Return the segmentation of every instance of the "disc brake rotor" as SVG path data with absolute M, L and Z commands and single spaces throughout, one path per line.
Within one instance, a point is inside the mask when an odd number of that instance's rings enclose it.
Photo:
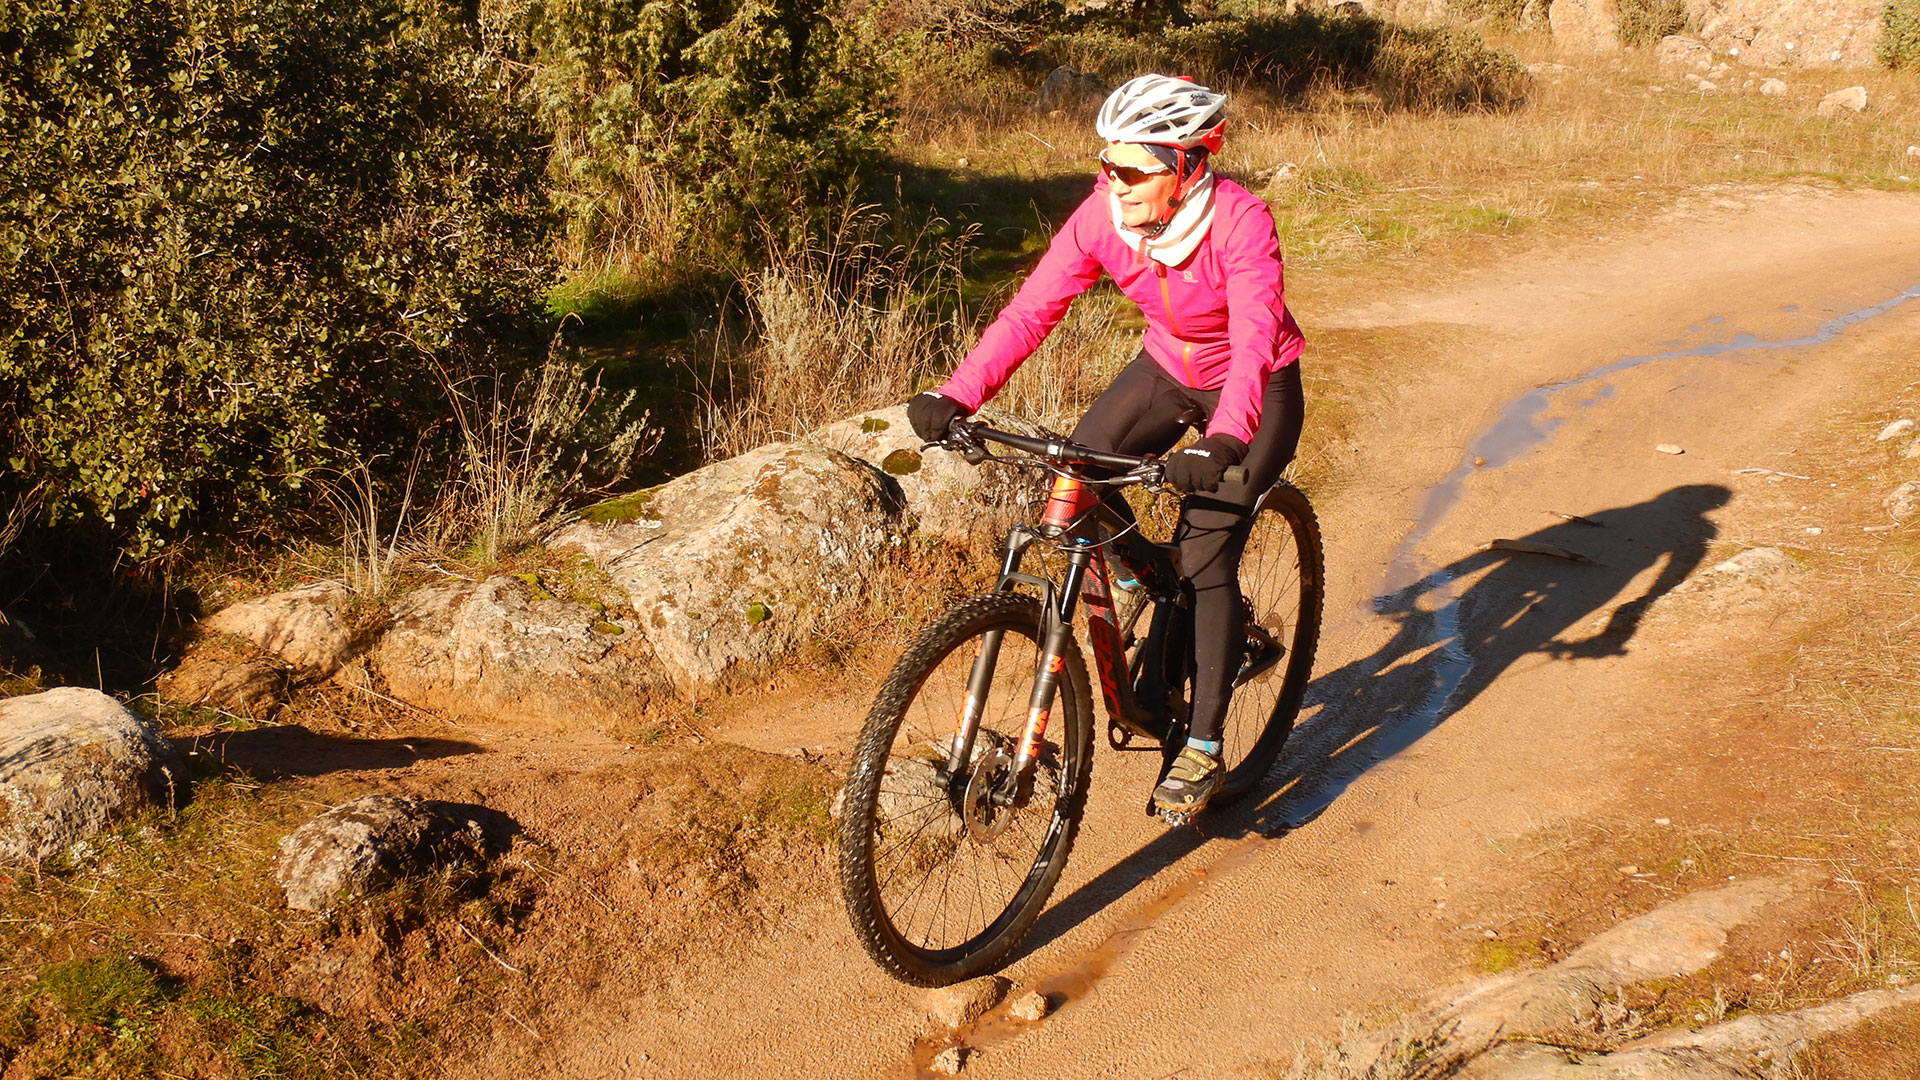
M 1003 748 L 997 748 L 978 759 L 972 771 L 963 799 L 963 814 L 967 833 L 974 840 L 984 842 L 996 839 L 1007 829 L 1016 811 L 1015 807 L 1001 805 L 993 797 L 1010 778 L 1015 761 Z

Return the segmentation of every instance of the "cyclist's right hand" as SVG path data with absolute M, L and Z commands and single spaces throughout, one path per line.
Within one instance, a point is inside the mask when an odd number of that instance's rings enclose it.
M 907 415 L 913 431 L 923 442 L 932 443 L 943 442 L 948 436 L 950 426 L 955 419 L 968 415 L 971 411 L 953 399 L 934 391 L 927 391 L 913 397 L 907 405 Z

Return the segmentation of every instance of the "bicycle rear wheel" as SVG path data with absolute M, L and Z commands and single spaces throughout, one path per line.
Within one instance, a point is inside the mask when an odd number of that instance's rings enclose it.
M 1259 505 L 1239 567 L 1240 584 L 1247 611 L 1247 644 L 1223 731 L 1223 752 L 1229 768 L 1214 799 L 1215 803 L 1243 796 L 1270 770 L 1292 728 L 1310 678 L 1321 624 L 1324 587 L 1324 564 L 1317 519 L 1305 495 L 1283 480 L 1266 494 Z
M 968 979 L 998 967 L 1036 920 L 1066 863 L 1083 810 L 1091 765 L 1092 704 L 1084 664 L 1071 641 L 1030 791 L 1010 806 L 995 806 L 977 795 L 1005 772 L 1025 728 L 1028 702 L 1041 659 L 1041 605 L 1030 596 L 1004 592 L 973 598 L 952 608 L 917 636 L 883 683 L 865 724 L 842 797 L 839 833 L 841 886 L 852 923 L 870 955 L 883 969 L 911 985 L 936 986 Z M 968 766 L 948 781 L 942 778 L 976 653 L 997 634 L 998 659 Z

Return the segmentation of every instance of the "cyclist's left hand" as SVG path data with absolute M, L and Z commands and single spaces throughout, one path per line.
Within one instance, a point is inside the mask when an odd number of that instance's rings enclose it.
M 1228 435 L 1210 435 L 1169 456 L 1165 465 L 1165 481 L 1180 492 L 1213 491 L 1219 487 L 1225 470 L 1243 460 L 1247 447 L 1236 438 Z

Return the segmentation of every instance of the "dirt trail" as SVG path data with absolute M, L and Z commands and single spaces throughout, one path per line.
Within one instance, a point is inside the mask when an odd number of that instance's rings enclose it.
M 1395 387 L 1359 430 L 1346 482 L 1316 494 L 1329 550 L 1329 618 L 1308 710 L 1280 768 L 1278 792 L 1194 831 L 1169 832 L 1140 813 L 1152 756 L 1099 753 L 1088 825 L 1060 890 L 1010 977 L 1065 992 L 1069 1004 L 1046 1022 L 983 1047 L 964 1075 L 990 1078 L 1248 1076 L 1338 1032 L 1342 1016 L 1378 1015 L 1461 977 L 1484 932 L 1535 868 L 1509 852 L 1517 839 L 1669 799 L 1674 821 L 1716 812 L 1702 785 L 1654 768 L 1648 747 L 1739 745 L 1744 735 L 1715 728 L 1711 702 L 1677 698 L 1675 676 L 1740 647 L 1738 622 L 1708 629 L 1665 617 L 1659 595 L 1704 558 L 1722 520 L 1762 493 L 1740 467 L 1788 467 L 1797 441 L 1910 357 L 1920 334 L 1920 299 L 1850 325 L 1829 341 L 1785 349 L 1715 349 L 1714 342 L 1807 339 L 1827 323 L 1920 287 L 1920 198 L 1794 190 L 1705 196 L 1620 236 L 1511 257 L 1418 292 L 1383 275 L 1367 298 L 1330 296 L 1303 282 L 1295 303 L 1309 331 L 1372 330 L 1395 356 Z M 877 974 L 852 938 L 835 896 L 819 895 L 752 953 L 703 964 L 622 1015 L 588 1018 L 543 1052 L 501 1068 L 517 1077 L 914 1076 L 913 1039 L 926 1031 L 917 993 Z M 1584 554 L 1594 562 L 1475 555 L 1489 539 L 1532 537 Z M 1662 357 L 1541 396 L 1537 411 L 1501 416 L 1509 402 L 1629 357 Z M 857 724 L 863 702 L 820 702 L 809 714 Z M 1394 603 L 1369 599 L 1411 585 Z

